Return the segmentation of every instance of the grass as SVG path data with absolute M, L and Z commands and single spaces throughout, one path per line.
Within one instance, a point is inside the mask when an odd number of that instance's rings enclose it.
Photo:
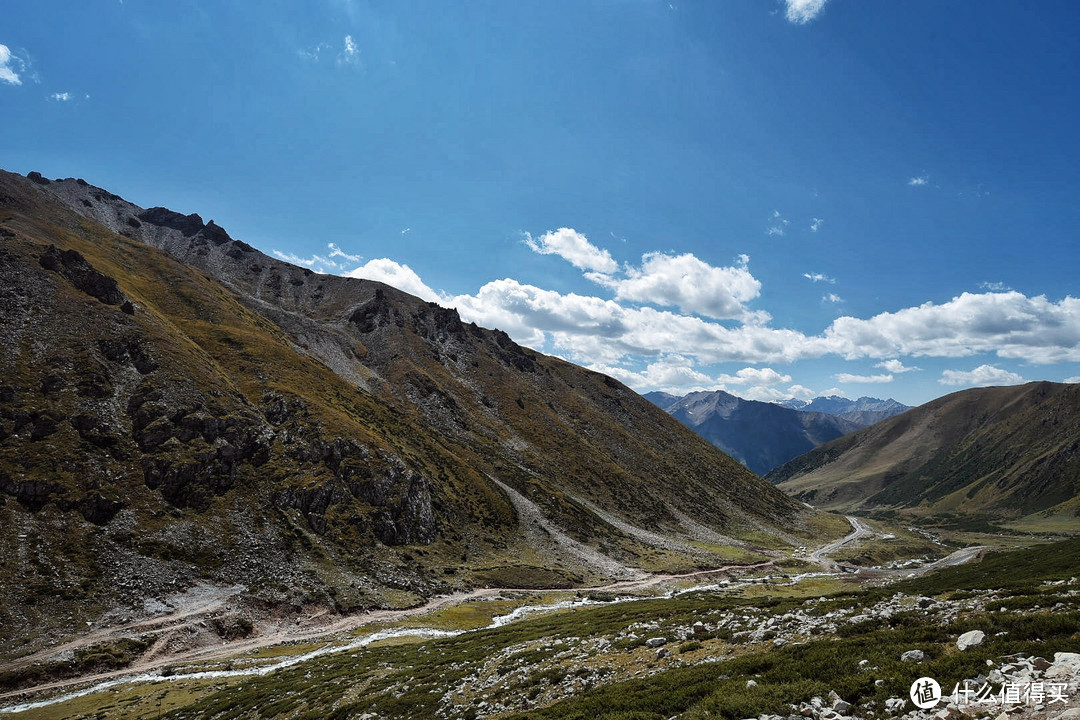
M 484 698 L 531 698 L 538 708 L 508 717 L 562 719 L 668 718 L 677 714 L 689 719 L 755 717 L 763 713 L 791 714 L 790 706 L 836 690 L 848 702 L 881 704 L 888 697 L 904 697 L 916 674 L 956 681 L 986 671 L 985 660 L 1016 652 L 1046 656 L 1080 647 L 1080 601 L 1068 592 L 1077 586 L 1049 584 L 1080 575 L 1080 538 L 1039 548 L 989 554 L 981 563 L 956 567 L 881 587 L 856 588 L 834 579 L 811 579 L 794 589 L 754 585 L 754 591 L 770 594 L 740 598 L 726 592 L 691 592 L 671 598 L 583 607 L 531 616 L 498 629 L 473 631 L 450 639 L 397 641 L 328 655 L 261 677 L 238 678 L 226 684 L 154 685 L 143 689 L 147 699 L 133 703 L 109 693 L 79 699 L 81 704 L 24 713 L 13 720 L 107 714 L 122 706 L 123 717 L 154 717 L 157 692 L 165 692 L 166 718 L 346 718 L 373 712 L 384 718 L 432 718 L 443 706 L 442 697 L 452 697 L 462 719 L 470 717 Z M 773 648 L 768 635 L 759 645 L 737 640 L 730 629 L 699 633 L 678 641 L 678 629 L 722 616 L 750 616 L 749 627 L 796 610 L 818 616 L 840 609 L 864 607 L 902 592 L 913 598 L 927 594 L 959 602 L 992 592 L 994 612 L 966 612 L 944 625 L 913 609 L 893 615 L 888 623 L 841 624 L 835 636 L 805 638 L 802 643 Z M 513 600 L 492 600 L 445 608 L 428 618 L 412 618 L 407 622 L 458 629 L 478 625 L 518 604 L 536 600 L 525 594 Z M 989 640 L 975 652 L 957 653 L 954 638 L 970 629 L 983 629 Z M 643 641 L 650 636 L 668 636 L 671 655 L 659 661 Z M 914 647 L 922 649 L 930 658 L 917 666 L 900 662 L 900 653 Z M 859 660 L 868 660 L 872 671 L 860 669 Z

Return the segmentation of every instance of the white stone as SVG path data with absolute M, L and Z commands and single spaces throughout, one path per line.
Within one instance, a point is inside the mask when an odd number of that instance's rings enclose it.
M 985 639 L 985 633 L 980 630 L 972 630 L 961 635 L 957 641 L 957 648 L 961 651 L 966 651 L 982 644 Z

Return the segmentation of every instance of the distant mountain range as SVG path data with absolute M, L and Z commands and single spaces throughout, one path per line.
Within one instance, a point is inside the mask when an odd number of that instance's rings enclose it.
M 897 508 L 920 514 L 984 515 L 1009 520 L 1023 519 L 1026 526 L 1080 529 L 1080 385 L 1037 382 L 1018 386 L 971 389 L 947 395 L 893 418 L 828 443 L 773 470 L 767 478 L 792 495 L 822 508 L 842 511 L 877 508 Z
M 910 408 L 890 398 L 886 400 L 864 396 L 854 400 L 836 395 L 832 396 L 820 396 L 809 401 L 794 398 L 776 402 L 781 406 L 796 410 L 808 412 L 819 412 L 837 415 L 861 412 L 872 412 L 891 413 L 889 416 L 903 412 Z
M 660 392 L 647 393 L 645 397 L 756 473 L 764 475 L 774 468 L 824 443 L 909 409 L 894 400 L 881 400 L 867 397 L 851 400 L 835 396 L 817 398 L 798 407 L 743 399 L 723 391 L 691 393 L 682 397 Z

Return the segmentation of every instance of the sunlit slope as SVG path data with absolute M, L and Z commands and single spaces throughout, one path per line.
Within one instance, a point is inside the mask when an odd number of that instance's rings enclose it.
M 1080 527 L 1080 386 L 1040 382 L 1017 386 L 972 389 L 954 393 L 824 445 L 776 469 L 767 477 L 782 489 L 819 507 L 841 510 L 878 507 L 909 508 L 928 513 L 977 514 L 1054 525 Z

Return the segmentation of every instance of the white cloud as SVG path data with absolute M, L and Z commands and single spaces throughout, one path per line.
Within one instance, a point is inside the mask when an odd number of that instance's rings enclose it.
M 273 248 L 272 254 L 283 261 L 311 269 L 315 269 L 318 266 L 335 266 L 337 264 L 327 258 L 314 254 L 309 258 L 304 258 L 291 253 L 285 253 Z
M 770 368 L 748 368 L 737 371 L 734 375 L 723 374 L 717 377 L 718 382 L 728 385 L 763 385 L 768 386 L 791 382 L 791 375 L 782 374 Z
M 836 304 L 844 302 L 843 298 L 834 293 L 828 293 L 822 297 L 823 302 L 827 302 Z
M 919 367 L 910 367 L 906 366 L 898 359 L 892 359 L 875 364 L 874 367 L 881 368 L 893 374 L 901 374 L 909 372 L 921 370 Z
M 319 43 L 319 44 L 309 49 L 303 49 L 297 50 L 297 54 L 300 59 L 317 62 L 320 58 L 323 52 L 330 49 L 330 45 L 326 43 Z
M 824 282 L 832 284 L 836 284 L 836 280 L 821 273 L 812 273 L 804 273 L 803 276 L 815 283 L 820 282 Z
M 959 357 L 991 353 L 1003 358 L 1021 359 L 1036 364 L 1080 361 L 1080 299 L 1067 297 L 1057 303 L 1049 301 L 1045 296 L 1028 297 L 1016 291 L 1005 293 L 963 294 L 943 304 L 930 303 L 862 319 L 839 317 L 826 329 L 824 336 L 832 352 L 850 359 L 865 357 L 887 358 L 902 355 L 912 356 Z
M 824 221 L 823 219 L 814 217 L 816 218 L 812 218 L 812 222 L 810 226 L 810 232 L 817 232 L 820 228 Z
M 24 63 L 16 56 L 12 54 L 10 50 L 6 45 L 0 44 L 0 81 L 12 85 L 21 85 L 22 82 L 15 67 L 17 65 L 20 72 L 24 69 Z
M 281 260 L 323 273 L 332 273 L 339 274 L 347 269 L 346 261 L 350 265 L 362 261 L 362 256 L 347 253 L 333 243 L 328 243 L 327 247 L 330 252 L 326 255 L 314 254 L 306 258 L 274 249 L 270 252 Z M 341 257 L 340 261 L 332 259 Z
M 370 261 L 344 274 L 348 277 L 359 278 L 381 282 L 430 302 L 446 304 L 444 299 L 422 281 L 418 274 L 405 264 L 401 264 L 386 258 L 377 258 Z
M 910 186 L 925 186 L 928 182 L 928 176 L 917 176 L 909 179 L 907 184 Z
M 676 256 L 650 252 L 639 267 L 625 267 L 618 276 L 589 271 L 585 276 L 612 290 L 614 297 L 556 292 L 508 278 L 488 282 L 473 293 L 450 296 L 428 287 L 411 268 L 386 258 L 371 261 L 347 274 L 385 282 L 430 301 L 457 308 L 464 320 L 505 331 L 520 343 L 604 370 L 635 387 L 738 388 L 759 398 L 780 390 L 790 377 L 770 368 L 745 368 L 733 374 L 712 374 L 704 368 L 717 363 L 773 365 L 833 355 L 852 360 L 872 357 L 887 375 L 838 375 L 841 382 L 885 382 L 894 375 L 919 369 L 904 365 L 897 357 L 968 357 L 988 354 L 1038 364 L 1080 361 L 1080 299 L 1068 297 L 1054 303 L 1043 296 L 1029 298 L 1018 292 L 963 294 L 943 304 L 928 303 L 862 319 L 846 316 L 835 319 L 821 334 L 809 335 L 795 330 L 769 327 L 761 316 L 747 310 L 744 303 L 759 295 L 761 284 L 747 271 L 745 255 L 731 268 L 716 268 L 689 254 Z M 331 245 L 329 255 L 297 258 L 276 251 L 277 256 L 312 268 L 337 268 L 348 254 Z M 733 326 L 712 319 L 722 317 L 743 321 Z M 591 246 L 568 245 L 559 249 L 569 255 L 567 248 L 587 249 Z M 538 249 L 550 246 L 535 239 Z M 943 383 L 959 376 L 943 375 Z
M 827 341 L 823 338 L 809 338 L 799 332 L 753 325 L 732 328 L 697 317 L 646 307 L 627 307 L 613 300 L 575 294 L 562 294 L 507 279 L 486 283 L 476 294 L 446 298 L 446 302 L 458 308 L 464 318 L 486 327 L 500 327 L 517 340 L 535 347 L 549 337 L 555 347 L 577 362 L 611 364 L 630 357 L 654 357 L 666 353 L 693 357 L 700 363 L 729 362 L 778 363 L 826 353 Z
M 361 62 L 360 51 L 350 34 L 346 35 L 344 39 L 343 49 L 337 60 L 339 64 L 357 65 Z
M 546 255 L 553 254 L 563 258 L 579 269 L 608 274 L 614 273 L 618 269 L 618 265 L 607 250 L 601 249 L 594 245 L 582 234 L 570 228 L 563 227 L 555 231 L 550 231 L 535 239 L 529 233 L 525 233 L 525 244 L 535 252 Z
M 1076 384 L 1080 383 L 1080 376 L 1072 376 L 1074 377 L 1065 378 L 1062 383 L 1072 384 Z
M 825 6 L 826 0 L 785 0 L 786 4 L 786 19 L 791 22 L 797 24 L 805 24 L 819 15 Z
M 986 281 L 978 283 L 980 288 L 996 292 L 1009 291 L 1013 289 L 1001 282 L 984 282 Z
M 626 277 L 618 278 L 598 273 L 589 273 L 585 276 L 615 292 L 615 299 L 679 308 L 685 313 L 695 313 L 718 319 L 741 319 L 758 323 L 767 322 L 767 316 L 749 311 L 744 304 L 760 295 L 761 284 L 749 271 L 747 266 L 748 256 L 740 256 L 738 265 L 730 267 L 711 266 L 690 253 L 674 256 L 655 252 L 643 255 L 641 268 L 626 267 Z
M 765 231 L 768 236 L 784 236 L 786 228 L 791 222 L 784 218 L 778 210 L 774 210 Z
M 990 365 L 984 364 L 970 371 L 944 370 L 939 384 L 954 386 L 973 386 L 978 387 L 1008 385 L 1016 385 L 1026 382 L 1023 377 L 1015 373 Z
M 362 256 L 349 254 L 345 252 L 333 243 L 328 243 L 328 247 L 331 251 L 329 254 L 330 257 L 339 257 L 346 261 L 353 262 L 359 262 L 362 260 Z
M 873 375 L 869 376 L 844 373 L 840 373 L 833 376 L 837 381 L 843 383 L 866 383 L 870 384 L 881 383 L 888 383 L 892 382 L 894 378 L 892 374 Z
M 60 93 L 54 93 L 50 95 L 50 99 L 61 102 L 65 102 L 71 100 L 72 98 L 71 94 L 67 92 Z
M 615 365 L 591 364 L 590 369 L 612 376 L 631 387 L 644 391 L 655 387 L 673 394 L 682 395 L 690 392 L 723 390 L 746 399 L 769 401 L 780 400 L 795 397 L 813 397 L 813 391 L 800 385 L 793 385 L 785 390 L 775 386 L 791 382 L 791 377 L 777 372 L 769 368 L 745 368 L 732 375 L 724 374 L 714 377 L 695 369 L 693 359 L 677 354 L 668 354 L 647 365 L 643 371 L 639 372 Z

